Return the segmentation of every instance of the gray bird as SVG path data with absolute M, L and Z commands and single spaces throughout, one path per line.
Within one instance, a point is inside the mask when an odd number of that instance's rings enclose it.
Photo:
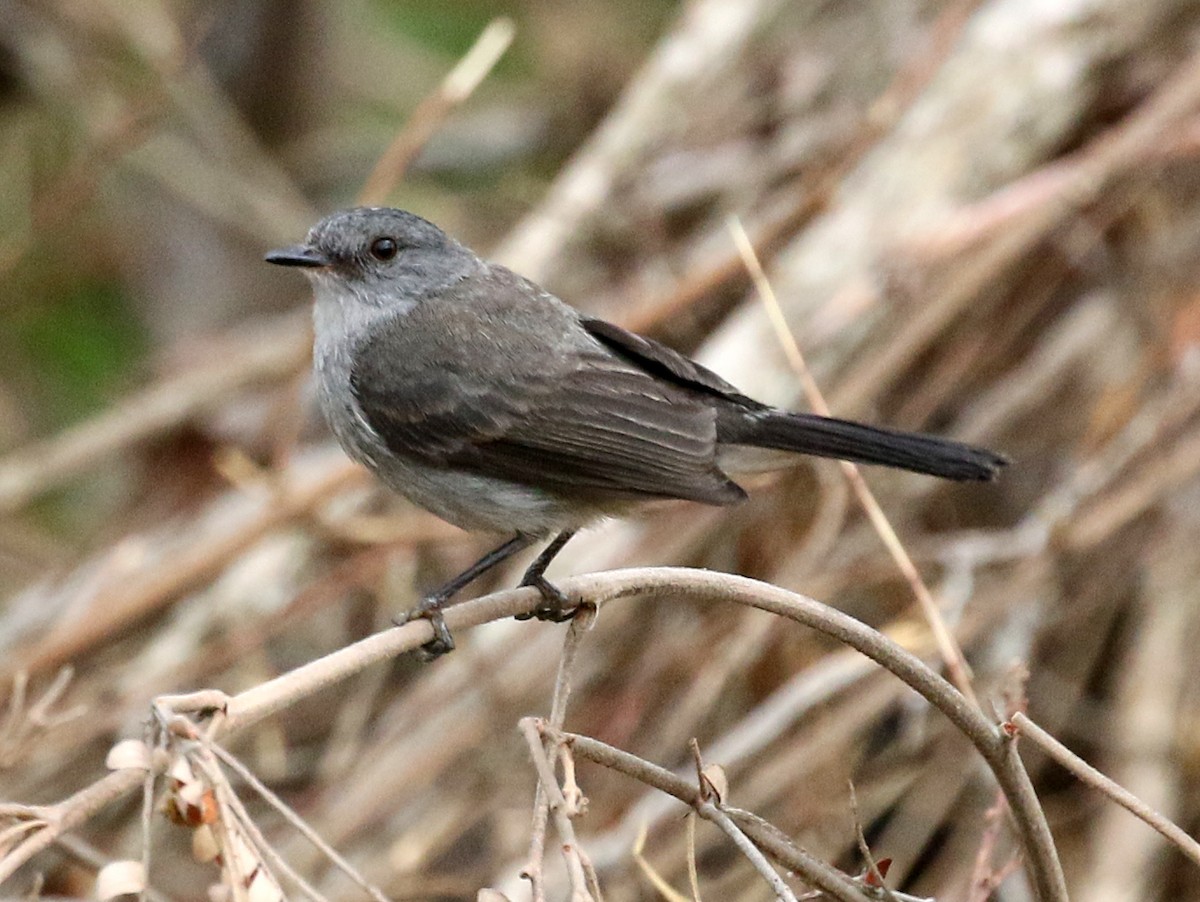
M 342 448 L 392 489 L 463 529 L 510 533 L 514 536 L 422 601 L 412 615 L 431 619 L 436 636 L 424 649 L 431 657 L 454 648 L 440 611 L 449 598 L 480 575 L 541 538 L 552 540 L 525 573 L 520 585 L 538 587 L 544 599 L 535 612 L 540 619 L 563 620 L 573 614 L 571 603 L 543 575 L 548 564 L 580 527 L 650 499 L 682 499 L 720 506 L 743 501 L 747 494 L 728 474 L 787 466 L 794 453 L 893 467 L 955 480 L 990 480 L 1007 461 L 997 453 L 957 442 L 769 407 L 748 397 L 709 370 L 663 345 L 582 313 L 503 266 L 486 262 L 424 218 L 394 208 L 355 208 L 332 214 L 314 226 L 303 243 L 266 254 L 269 263 L 303 268 L 315 287 L 315 367 L 320 407 Z

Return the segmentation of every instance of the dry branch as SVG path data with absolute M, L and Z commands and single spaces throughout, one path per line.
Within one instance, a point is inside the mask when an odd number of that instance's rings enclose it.
M 681 594 L 698 600 L 725 601 L 754 606 L 812 627 L 860 651 L 900 678 L 939 710 L 971 741 L 994 773 L 1011 806 L 1041 900 L 1053 902 L 1067 899 L 1063 877 L 1043 813 L 1012 744 L 951 686 L 912 655 L 876 631 L 820 603 L 768 585 L 730 575 L 666 568 L 612 572 L 571 578 L 561 583 L 563 591 L 597 605 L 628 596 L 665 597 Z M 230 698 L 216 714 L 214 725 L 221 735 L 248 727 L 294 703 L 377 662 L 415 648 L 432 638 L 432 629 L 426 621 L 410 623 L 376 635 Z M 525 589 L 503 592 L 452 607 L 446 614 L 448 628 L 455 630 L 532 610 L 538 592 Z M 0 879 L 29 857 L 24 849 L 12 854 Z M 27 845 L 34 852 L 44 846 Z

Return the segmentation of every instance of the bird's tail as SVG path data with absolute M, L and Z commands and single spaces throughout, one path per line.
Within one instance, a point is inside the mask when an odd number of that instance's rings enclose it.
M 881 428 L 838 419 L 772 409 L 758 411 L 740 411 L 734 416 L 722 416 L 718 425 L 719 441 L 725 444 L 747 446 L 892 467 L 954 480 L 991 480 L 1008 461 L 1004 456 L 986 449 L 938 437 Z

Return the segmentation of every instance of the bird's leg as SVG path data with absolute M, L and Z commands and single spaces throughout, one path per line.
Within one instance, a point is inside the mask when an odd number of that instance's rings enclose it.
M 416 608 L 398 617 L 395 622 L 400 625 L 417 618 L 429 619 L 434 632 L 434 638 L 420 647 L 420 655 L 425 660 L 432 660 L 454 649 L 455 643 L 445 623 L 443 611 L 446 602 L 455 594 L 484 573 L 530 545 L 534 540 L 533 536 L 518 532 L 515 536 L 482 557 L 469 567 L 437 590 L 423 598 Z
M 572 603 L 566 595 L 544 577 L 544 573 L 550 563 L 577 531 L 572 529 L 560 532 L 538 556 L 526 571 L 519 585 L 525 587 L 536 587 L 543 595 L 543 602 L 529 614 L 516 615 L 516 619 L 523 620 L 535 616 L 540 620 L 556 622 L 562 622 L 572 619 L 578 606 Z

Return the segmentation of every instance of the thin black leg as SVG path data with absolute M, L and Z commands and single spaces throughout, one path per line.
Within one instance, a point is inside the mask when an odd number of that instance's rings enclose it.
M 552 561 L 576 532 L 576 530 L 564 530 L 558 534 L 538 556 L 523 575 L 520 585 L 538 588 L 543 597 L 543 602 L 529 614 L 516 615 L 516 619 L 523 620 L 535 616 L 540 620 L 563 622 L 569 620 L 573 617 L 578 606 L 572 604 L 565 594 L 544 577 L 544 572 Z
M 426 660 L 431 660 L 454 649 L 454 641 L 446 625 L 442 611 L 446 601 L 480 576 L 530 545 L 535 537 L 518 532 L 514 537 L 486 554 L 468 568 L 422 600 L 415 609 L 400 616 L 396 621 L 398 626 L 417 618 L 429 619 L 434 631 L 434 638 L 421 647 L 420 655 Z
M 529 546 L 535 541 L 535 537 L 518 532 L 515 536 L 486 554 L 473 564 L 427 597 L 429 599 L 436 599 L 439 604 L 447 600 L 483 574 Z

